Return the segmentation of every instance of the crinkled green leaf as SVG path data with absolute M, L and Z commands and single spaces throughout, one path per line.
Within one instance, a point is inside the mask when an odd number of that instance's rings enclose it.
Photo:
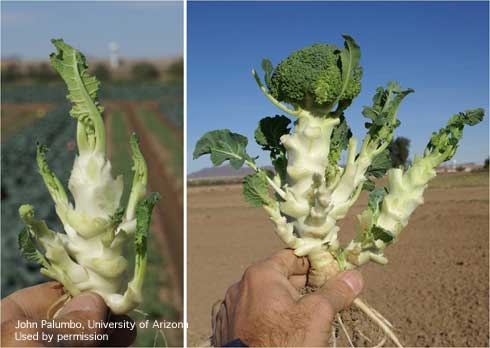
M 368 206 L 375 215 L 379 212 L 381 204 L 387 192 L 386 192 L 385 188 L 377 188 L 369 193 L 368 198 Z
M 388 148 L 374 158 L 371 164 L 368 168 L 366 172 L 366 177 L 373 176 L 377 178 L 380 178 L 384 176 L 388 170 L 392 168 L 392 162 L 390 154 Z
M 83 130 L 79 130 L 77 134 L 77 140 L 80 151 L 87 149 L 95 149 L 101 152 L 105 152 L 105 131 L 103 121 L 101 115 L 103 109 L 99 104 L 97 100 L 97 93 L 100 83 L 95 77 L 88 74 L 86 60 L 85 56 L 77 50 L 64 42 L 62 39 L 55 39 L 51 41 L 58 51 L 50 55 L 51 64 L 64 80 L 68 88 L 69 92 L 68 98 L 73 104 L 70 114 L 78 120 L 79 124 L 83 125 Z
M 331 136 L 331 142 L 329 156 L 329 160 L 332 165 L 336 165 L 340 159 L 342 151 L 348 148 L 349 139 L 353 136 L 350 128 L 347 123 L 345 116 L 343 114 L 339 116 L 340 122 L 333 130 Z
M 125 212 L 124 209 L 125 208 L 119 207 L 114 214 L 110 217 L 110 222 L 111 226 L 118 226 L 122 221 Z
M 68 199 L 64 187 L 54 173 L 49 167 L 46 158 L 46 154 L 48 150 L 47 146 L 38 144 L 36 158 L 38 166 L 38 169 L 49 192 L 55 203 L 67 203 Z
M 467 110 L 462 114 L 464 114 L 465 124 L 470 125 L 468 126 L 473 126 L 479 123 L 483 120 L 484 116 L 484 109 L 482 108 L 477 108 L 479 109 Z
M 285 148 L 280 141 L 281 136 L 290 133 L 289 125 L 291 121 L 288 117 L 281 115 L 277 115 L 273 117 L 266 117 L 260 120 L 258 125 L 254 133 L 256 142 L 261 146 L 263 150 L 270 151 L 272 156 L 276 157 L 280 154 L 285 152 Z
M 386 243 L 389 243 L 394 240 L 394 236 L 391 232 L 386 230 L 381 227 L 374 225 L 371 230 L 374 240 L 380 240 Z
M 254 161 L 247 153 L 246 148 L 248 141 L 246 137 L 237 133 L 233 133 L 227 129 L 222 130 L 216 130 L 208 132 L 201 137 L 196 144 L 193 154 L 193 158 L 196 159 L 202 155 L 209 154 L 212 162 L 214 166 L 218 166 L 228 160 L 233 168 L 240 169 L 243 165 L 245 161 Z
M 363 188 L 362 189 L 367 191 L 371 191 L 375 189 L 375 182 L 372 180 L 368 178 L 363 184 Z
M 159 193 L 150 193 L 149 196 L 142 201 L 137 205 L 136 212 L 136 217 L 137 221 L 135 239 L 135 246 L 136 254 L 141 257 L 146 256 L 147 246 L 147 237 L 149 232 L 151 221 L 152 211 L 154 206 L 160 197 Z
M 273 117 L 266 117 L 260 120 L 259 124 L 255 131 L 255 140 L 265 151 L 269 151 L 272 163 L 282 182 L 285 182 L 286 178 L 286 171 L 287 163 L 286 150 L 280 140 L 281 136 L 290 133 L 289 125 L 292 121 L 284 115 L 277 115 Z
M 253 174 L 246 176 L 243 181 L 243 193 L 246 201 L 253 206 L 258 207 L 274 204 L 269 194 L 267 179 L 266 175 L 267 175 L 264 171 L 260 171 Z
M 477 124 L 483 120 L 484 115 L 484 111 L 481 107 L 477 109 L 467 110 L 452 116 L 448 122 L 447 126 L 432 134 L 431 138 L 426 148 L 426 153 L 429 153 L 443 155 L 437 157 L 437 162 L 433 165 L 437 165 L 452 158 L 456 152 L 460 138 L 461 139 L 465 125 L 469 125 L 472 126 Z
M 26 226 L 23 228 L 18 237 L 18 243 L 21 254 L 27 261 L 37 263 L 46 268 L 50 266 L 48 261 L 45 257 L 37 248 L 34 241 L 31 236 L 30 228 Z
M 415 91 L 411 89 L 402 90 L 400 85 L 395 82 L 388 82 L 386 89 L 379 87 L 376 89 L 376 93 L 373 99 L 373 106 L 364 106 L 362 114 L 371 121 L 364 124 L 372 139 L 391 140 L 389 139 L 395 128 L 399 126 L 400 122 L 396 119 L 396 115 L 401 102 L 406 96 Z

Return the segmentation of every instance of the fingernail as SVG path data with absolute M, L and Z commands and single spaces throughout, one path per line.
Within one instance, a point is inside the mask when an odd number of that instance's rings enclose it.
M 65 315 L 73 312 L 84 311 L 96 311 L 103 303 L 101 297 L 96 294 L 88 292 L 89 293 L 83 293 L 75 297 L 65 305 L 63 309 L 61 310 L 60 315 Z
M 351 289 L 353 292 L 355 296 L 359 295 L 363 287 L 363 279 L 361 273 L 357 271 L 345 271 L 347 272 L 343 272 L 340 276 L 340 279 L 346 283 Z

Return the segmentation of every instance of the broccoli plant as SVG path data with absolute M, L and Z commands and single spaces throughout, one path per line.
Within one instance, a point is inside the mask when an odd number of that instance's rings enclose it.
M 19 213 L 26 226 L 19 236 L 19 247 L 26 260 L 41 264 L 41 273 L 61 283 L 68 297 L 87 291 L 95 292 L 101 296 L 114 314 L 128 313 L 142 302 L 142 288 L 146 266 L 147 240 L 152 210 L 159 196 L 155 192 L 145 198 L 147 189 L 147 165 L 140 150 L 137 137 L 133 134 L 130 141 L 134 175 L 129 200 L 125 208 L 120 206 L 124 179 L 120 176 L 114 179 L 111 173 L 111 163 L 106 157 L 106 141 L 102 107 L 96 99 L 100 81 L 88 74 L 86 60 L 83 54 L 60 40 L 51 40 L 58 52 L 50 55 L 51 63 L 68 87 L 68 98 L 72 104 L 70 115 L 77 120 L 77 132 L 76 136 L 79 154 L 75 159 L 68 186 L 75 203 L 71 202 L 62 184 L 48 166 L 46 158 L 47 148 L 40 144 L 37 148 L 37 162 L 39 171 L 54 202 L 56 211 L 64 227 L 66 234 L 51 231 L 44 221 L 35 218 L 34 208 L 28 204 L 20 206 Z M 129 262 L 124 255 L 125 248 L 132 240 L 135 248 L 135 260 L 132 280 L 127 283 Z
M 195 145 L 194 158 L 209 154 L 215 167 L 227 161 L 237 170 L 245 164 L 255 171 L 243 180 L 243 191 L 246 201 L 255 206 L 262 206 L 267 212 L 280 239 L 299 256 L 307 256 L 311 266 L 308 276 L 308 287 L 320 288 L 327 280 L 343 270 L 356 268 L 371 261 L 381 264 L 388 262 L 383 250 L 396 241 L 416 207 L 423 203 L 423 193 L 431 179 L 436 175 L 435 168 L 454 156 L 465 125 L 473 126 L 481 121 L 484 114 L 483 109 L 466 110 L 451 117 L 446 127 L 434 132 L 422 156 L 416 156 L 408 169 L 392 168 L 388 147 L 400 122 L 397 118 L 397 112 L 403 100 L 415 90 L 403 89 L 397 82 L 389 82 L 385 87 L 377 87 L 371 106 L 364 107 L 362 113 L 366 120 L 367 133 L 360 146 L 347 124 L 344 112 L 361 90 L 360 48 L 351 36 L 343 35 L 345 41 L 344 48 L 326 44 L 315 44 L 294 52 L 275 67 L 265 58 L 262 63 L 265 85 L 254 69 L 253 75 L 261 91 L 274 105 L 295 119 L 293 125 L 289 117 L 278 115 L 261 119 L 255 133 L 255 140 L 270 156 L 275 173 L 256 167 L 256 159 L 246 152 L 247 138 L 228 129 L 216 130 L 206 133 Z M 359 225 L 356 238 L 346 245 L 340 245 L 338 221 L 344 218 L 363 190 L 369 191 L 369 206 L 358 216 Z M 383 317 L 357 299 L 356 304 L 381 326 L 395 343 L 399 344 Z M 376 188 L 376 180 L 388 175 L 387 186 Z M 340 166 L 341 153 L 347 149 L 346 164 Z

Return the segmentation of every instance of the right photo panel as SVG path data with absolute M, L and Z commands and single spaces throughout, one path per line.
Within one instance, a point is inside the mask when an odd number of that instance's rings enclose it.
M 489 171 L 489 2 L 214 2 L 188 1 L 187 10 L 187 344 L 191 347 L 298 347 L 447 346 L 489 346 L 489 269 Z

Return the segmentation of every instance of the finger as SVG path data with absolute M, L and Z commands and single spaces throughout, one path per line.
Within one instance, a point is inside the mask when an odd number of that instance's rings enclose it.
M 220 323 L 219 331 L 219 337 L 217 341 L 219 343 L 219 347 L 220 347 L 225 344 L 228 340 L 228 313 L 227 308 L 225 303 L 221 303 L 221 307 L 218 315 Z
M 294 275 L 289 278 L 289 281 L 293 287 L 297 290 L 299 290 L 303 289 L 306 285 L 307 280 L 307 276 L 305 275 Z
M 224 302 L 225 302 L 227 306 L 231 308 L 232 306 L 236 304 L 237 299 L 239 295 L 240 287 L 239 283 L 235 283 L 227 289 L 225 296 Z
M 31 337 L 36 337 L 34 336 L 39 330 L 35 328 L 25 328 L 21 329 L 16 327 L 18 323 L 18 319 L 14 319 L 7 321 L 3 321 L 1 325 L 1 332 L 0 339 L 1 347 L 44 347 L 37 339 L 30 339 L 22 340 L 17 337 L 29 337 L 26 335 L 33 335 Z M 36 323 L 33 320 L 32 323 Z
M 108 320 L 113 323 L 117 323 L 126 324 L 125 326 L 118 328 L 117 326 L 113 329 L 107 329 L 106 332 L 109 336 L 109 340 L 106 344 L 106 346 L 113 347 L 127 347 L 131 345 L 135 341 L 137 334 L 137 329 L 135 326 L 133 330 L 127 327 L 130 326 L 126 323 L 135 323 L 129 316 L 125 315 L 116 315 L 112 314 Z
M 58 322 L 67 322 L 80 323 L 83 328 L 53 328 L 48 331 L 54 333 L 56 338 L 64 335 L 62 345 L 85 346 L 93 346 L 103 344 L 108 342 L 85 340 L 81 337 L 74 336 L 77 334 L 81 334 L 82 332 L 86 335 L 100 335 L 106 331 L 98 325 L 97 327 L 89 326 L 89 322 L 99 324 L 105 321 L 107 316 L 107 307 L 103 299 L 98 294 L 87 292 L 79 295 L 70 300 L 61 310 L 55 321 Z M 75 335 L 72 337 L 65 335 Z
M 316 293 L 328 301 L 335 313 L 347 308 L 360 293 L 363 287 L 363 279 L 361 273 L 357 271 L 345 271 L 330 280 Z
M 264 267 L 270 267 L 280 272 L 283 276 L 289 277 L 295 275 L 306 275 L 308 271 L 309 267 L 309 263 L 306 257 L 299 257 L 295 255 L 293 250 L 289 249 L 283 249 L 270 257 L 263 262 L 261 266 Z
M 64 293 L 62 285 L 57 282 L 49 282 L 23 289 L 15 292 L 2 300 L 2 322 L 14 319 L 26 318 L 38 320 L 39 319 L 46 319 L 46 314 L 51 305 L 57 301 Z M 41 297 L 42 301 L 38 301 Z
M 212 336 L 211 338 L 213 347 L 221 347 L 223 339 L 223 327 L 225 324 L 223 316 L 224 312 L 223 312 L 225 308 L 224 301 L 219 300 L 213 305 L 212 312 Z

